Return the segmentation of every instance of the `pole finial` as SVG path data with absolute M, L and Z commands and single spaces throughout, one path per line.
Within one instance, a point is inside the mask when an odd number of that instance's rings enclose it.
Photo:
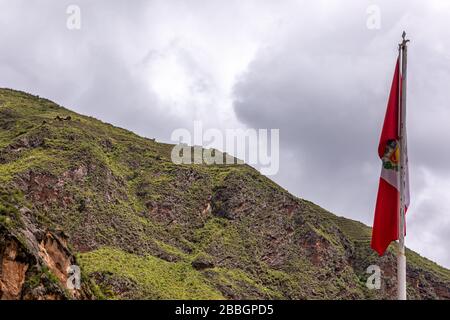
M 403 31 L 402 36 L 402 43 L 399 44 L 399 49 L 406 47 L 407 43 L 411 41 L 408 39 L 406 39 L 406 33 L 407 32 Z

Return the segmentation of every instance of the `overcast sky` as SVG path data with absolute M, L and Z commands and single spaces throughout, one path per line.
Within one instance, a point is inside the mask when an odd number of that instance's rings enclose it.
M 220 0 L 100 1 L 49 1 L 0 0 L 0 86 L 22 90 L 48 98 L 73 110 L 131 130 L 142 135 L 169 143 L 171 133 L 178 128 L 192 129 L 194 120 L 201 120 L 205 126 L 222 130 L 229 128 L 280 128 L 280 172 L 271 178 L 297 196 L 311 200 L 336 214 L 355 219 L 371 225 L 381 164 L 377 156 L 377 145 L 385 110 L 401 33 L 405 28 L 412 41 L 409 49 L 408 130 L 412 201 L 407 220 L 408 227 L 407 246 L 450 268 L 450 139 L 450 108 L 447 103 L 450 92 L 450 0 L 372 1 L 340 1 L 336 0 L 302 1 Z M 80 29 L 68 29 L 67 20 L 74 16 L 66 11 L 71 4 L 80 8 Z

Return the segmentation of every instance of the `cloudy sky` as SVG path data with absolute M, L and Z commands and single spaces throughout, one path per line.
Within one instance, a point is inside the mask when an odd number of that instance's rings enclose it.
M 450 2 L 445 0 L 371 1 L 347 1 L 329 0 L 307 1 L 216 0 L 94 1 L 46 1 L 0 0 L 0 86 L 23 90 L 49 98 L 73 110 L 131 130 L 141 135 L 169 142 L 172 131 L 178 128 L 192 129 L 194 120 L 200 120 L 205 127 L 223 130 L 230 128 L 280 128 L 280 171 L 273 179 L 297 196 L 311 200 L 337 214 L 371 224 L 380 170 L 377 147 L 401 33 L 405 28 L 412 41 L 409 49 L 408 129 L 412 203 L 408 215 L 407 246 L 450 268 L 450 156 L 450 109 L 448 105 L 450 77 Z M 79 30 L 77 16 L 77 7 L 80 11 Z

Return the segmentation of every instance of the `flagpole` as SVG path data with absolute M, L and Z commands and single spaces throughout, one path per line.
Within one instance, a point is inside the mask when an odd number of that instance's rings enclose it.
M 398 300 L 407 300 L 406 287 L 406 267 L 405 244 L 405 236 L 404 232 L 405 228 L 405 178 L 406 156 L 406 103 L 407 81 L 407 42 L 410 41 L 405 39 L 406 35 L 404 31 L 402 37 L 403 40 L 399 48 L 401 55 L 401 86 L 399 118 L 400 126 L 399 124 L 400 154 L 400 168 L 399 172 L 400 186 L 400 198 L 399 221 L 398 227 L 399 235 L 397 259 L 397 286 Z

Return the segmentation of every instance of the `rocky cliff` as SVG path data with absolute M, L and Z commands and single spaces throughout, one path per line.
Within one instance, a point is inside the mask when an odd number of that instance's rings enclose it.
M 46 99 L 9 89 L 0 89 L 0 299 L 255 299 L 388 299 L 395 296 L 396 260 L 392 249 L 380 259 L 369 248 L 370 228 L 358 222 L 335 216 L 310 202 L 295 197 L 247 165 L 175 165 L 170 160 L 171 145 L 162 144 L 65 109 Z M 408 250 L 408 294 L 411 299 L 450 299 L 450 271 Z M 371 291 L 365 286 L 368 275 L 365 270 L 371 265 L 379 265 L 382 272 L 381 289 Z M 73 288 L 70 271 L 73 266 L 81 267 L 81 285 Z

